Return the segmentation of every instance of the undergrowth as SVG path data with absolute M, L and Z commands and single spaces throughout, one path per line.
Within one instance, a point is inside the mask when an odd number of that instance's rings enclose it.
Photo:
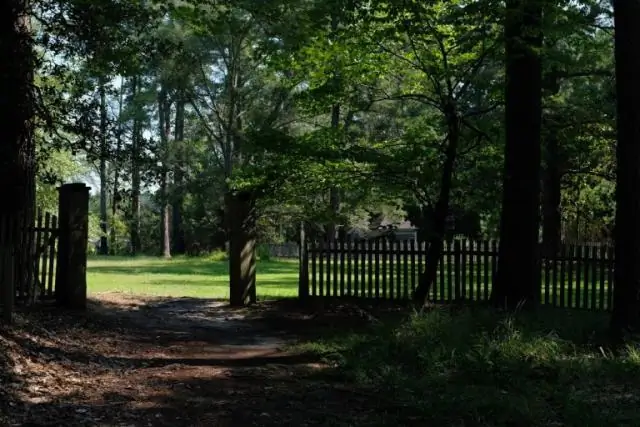
M 539 426 L 560 425 L 573 426 L 640 425 L 640 411 L 636 410 L 640 399 L 640 385 L 637 380 L 640 370 L 640 352 L 631 346 L 616 356 L 603 345 L 607 315 L 572 311 L 542 310 L 536 313 L 503 314 L 487 309 L 467 309 L 456 311 L 439 309 L 423 314 L 414 314 L 398 324 L 383 324 L 363 333 L 353 333 L 301 344 L 302 349 L 319 353 L 334 364 L 341 374 L 353 382 L 373 390 L 402 409 L 396 416 L 396 423 L 403 424 L 402 415 L 423 421 L 428 425 L 491 426 Z

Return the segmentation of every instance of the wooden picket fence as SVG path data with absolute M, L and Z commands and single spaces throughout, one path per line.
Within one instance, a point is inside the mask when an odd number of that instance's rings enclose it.
M 424 268 L 427 247 L 425 242 L 371 240 L 355 242 L 339 241 L 327 243 L 307 243 L 307 256 L 303 257 L 300 271 L 305 277 L 303 291 L 310 296 L 323 297 L 349 297 L 400 300 L 408 300 L 417 286 L 420 273 Z M 540 302 L 559 307 L 599 310 L 610 310 L 612 306 L 613 268 L 613 248 L 606 246 L 580 245 L 563 245 L 557 257 L 542 260 Z M 444 303 L 459 300 L 489 300 L 498 258 L 498 241 L 473 241 L 455 240 L 445 243 L 443 255 L 439 263 L 437 278 L 429 294 L 430 301 Z
M 16 303 L 28 303 L 40 299 L 49 299 L 54 297 L 54 287 L 55 267 L 57 243 L 59 235 L 58 219 L 56 216 L 38 209 L 36 213 L 36 219 L 35 224 L 26 224 L 22 221 L 12 221 L 5 217 L 0 217 L 0 247 L 5 247 L 4 243 L 11 232 L 17 242 L 17 251 L 11 254 L 1 250 L 0 257 L 0 281 L 5 277 L 4 272 L 9 262 L 13 262 Z

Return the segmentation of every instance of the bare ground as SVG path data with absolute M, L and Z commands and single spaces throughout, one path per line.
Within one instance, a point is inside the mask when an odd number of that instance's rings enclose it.
M 252 309 L 234 310 L 217 301 L 193 299 L 167 299 L 134 297 L 121 294 L 104 294 L 93 300 L 87 313 L 61 313 L 54 311 L 19 314 L 17 326 L 0 331 L 0 348 L 5 366 L 0 395 L 1 425 L 22 426 L 352 426 L 415 425 L 409 417 L 400 422 L 402 409 L 388 402 L 388 394 L 357 389 L 334 376 L 322 375 L 332 370 L 325 364 L 309 356 L 286 351 L 287 344 L 311 332 L 345 321 L 367 323 L 370 319 L 358 312 L 324 314 L 295 308 L 289 303 L 260 304 Z

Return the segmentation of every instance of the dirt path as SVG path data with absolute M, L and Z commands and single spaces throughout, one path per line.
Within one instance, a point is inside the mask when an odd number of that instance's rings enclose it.
M 3 413 L 7 414 L 2 425 L 47 426 L 313 426 L 388 425 L 375 413 L 382 410 L 376 397 L 320 375 L 328 367 L 306 356 L 287 352 L 285 348 L 307 324 L 308 314 L 288 310 L 285 316 L 278 307 L 265 306 L 249 310 L 232 310 L 219 302 L 191 299 L 168 300 L 135 298 L 112 294 L 102 296 L 92 304 L 88 315 L 50 314 L 21 317 L 17 328 L 2 331 L 0 345 L 11 358 L 15 378 L 5 378 Z

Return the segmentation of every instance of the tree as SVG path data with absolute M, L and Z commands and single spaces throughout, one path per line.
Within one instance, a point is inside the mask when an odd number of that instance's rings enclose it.
M 521 303 L 535 304 L 539 298 L 539 286 L 540 274 L 538 249 L 539 225 L 541 144 L 540 146 L 541 120 L 542 72 L 540 54 L 542 43 L 542 0 L 507 0 L 505 24 L 506 75 L 505 92 L 505 122 L 506 132 L 502 208 L 500 231 L 499 263 L 491 298 L 495 304 L 513 307 Z
M 425 266 L 413 297 L 418 306 L 424 303 L 436 278 L 446 232 L 446 219 L 450 212 L 452 194 L 455 188 L 456 165 L 464 155 L 487 143 L 490 138 L 477 121 L 500 105 L 491 94 L 492 81 L 487 72 L 492 69 L 490 60 L 499 52 L 493 16 L 478 8 L 477 2 L 377 2 L 368 26 L 361 29 L 371 41 L 371 47 L 387 56 L 395 67 L 388 70 L 390 80 L 396 82 L 394 93 L 387 97 L 396 101 L 409 100 L 423 104 L 424 109 L 418 120 L 426 120 L 428 115 L 433 117 L 437 124 L 431 126 L 432 135 L 420 139 L 418 144 L 406 151 L 396 150 L 395 156 L 401 167 L 401 175 L 407 178 L 407 166 L 412 165 L 416 182 L 414 196 L 418 201 L 421 213 L 430 214 L 431 224 Z M 404 145 L 411 141 L 406 133 L 399 138 Z M 399 67 L 406 69 L 398 76 Z
M 614 7 L 617 108 L 617 173 L 615 198 L 616 202 L 615 229 L 615 281 L 611 327 L 615 339 L 620 340 L 627 333 L 637 332 L 640 322 L 640 245 L 640 194 L 638 190 L 640 183 L 640 110 L 637 100 L 640 95 L 640 82 L 637 77 L 640 72 L 640 58 L 637 54 L 640 44 L 640 1 L 614 0 Z
M 0 216 L 11 224 L 18 224 L 21 217 L 32 218 L 35 193 L 35 150 L 32 125 L 35 111 L 34 88 L 33 84 L 35 63 L 29 15 L 29 2 L 25 0 L 11 0 L 0 3 L 0 53 L 4 59 L 0 67 L 0 113 L 6 122 L 3 127 L 0 148 L 0 199 L 5 201 Z M 13 256 L 18 249 L 19 235 L 6 229 L 2 238 L 3 274 L 0 278 L 3 288 L 3 318 L 9 324 L 12 320 L 15 279 L 24 276 L 18 271 L 14 273 Z

